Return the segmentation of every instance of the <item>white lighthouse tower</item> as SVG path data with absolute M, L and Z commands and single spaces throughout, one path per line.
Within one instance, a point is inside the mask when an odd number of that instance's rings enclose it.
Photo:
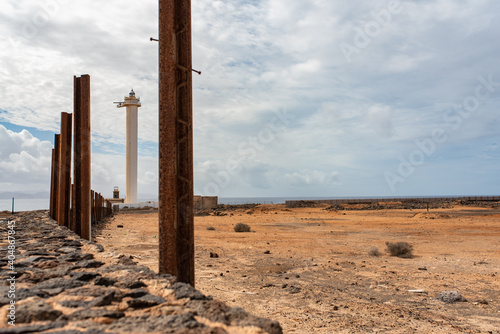
M 126 192 L 125 203 L 137 203 L 137 192 L 138 158 L 138 108 L 141 107 L 140 98 L 136 97 L 133 88 L 127 97 L 124 98 L 125 102 L 119 102 L 117 108 L 126 107 L 126 138 L 127 142 L 126 147 Z

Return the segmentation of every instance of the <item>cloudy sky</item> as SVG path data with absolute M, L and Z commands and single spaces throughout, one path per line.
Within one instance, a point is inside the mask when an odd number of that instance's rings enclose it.
M 500 138 L 500 2 L 491 0 L 392 0 L 388 1 L 294 0 L 192 0 L 193 45 L 193 67 L 204 74 L 193 76 L 196 194 L 227 196 L 347 196 L 478 195 L 499 194 Z M 157 190 L 158 104 L 157 43 L 148 40 L 157 36 L 158 1 L 34 0 L 3 0 L 0 18 L 0 191 L 48 192 L 51 148 L 54 134 L 59 132 L 60 111 L 73 112 L 73 75 L 91 74 L 92 95 L 92 187 L 110 197 L 114 185 L 125 190 L 125 113 L 113 105 L 133 88 L 141 99 L 139 122 L 139 193 L 144 197 L 156 196 Z

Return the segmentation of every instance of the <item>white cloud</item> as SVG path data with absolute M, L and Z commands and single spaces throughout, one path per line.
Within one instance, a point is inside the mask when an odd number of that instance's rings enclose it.
M 42 191 L 47 191 L 50 187 L 50 170 L 52 155 L 52 145 L 46 141 L 41 141 L 31 135 L 28 131 L 24 130 L 18 133 L 8 130 L 2 125 L 0 125 L 0 192 L 21 191 L 28 193 L 34 193 Z
M 339 173 L 333 172 L 329 174 L 319 171 L 305 171 L 301 172 L 297 172 L 290 174 L 286 174 L 282 177 L 286 184 L 290 185 L 291 187 L 302 188 L 306 188 L 310 187 L 321 188 L 325 187 L 330 188 L 339 184 L 338 177 Z

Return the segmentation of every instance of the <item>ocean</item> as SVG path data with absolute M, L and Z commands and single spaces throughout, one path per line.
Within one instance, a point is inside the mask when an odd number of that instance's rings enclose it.
M 331 197 L 219 197 L 218 203 L 221 204 L 284 204 L 286 200 L 303 200 L 326 199 L 334 199 Z M 45 210 L 49 210 L 49 199 L 17 199 L 16 197 L 14 204 L 14 210 L 17 211 Z M 12 199 L 0 199 L 0 211 L 10 211 L 12 208 Z M 151 201 L 151 199 L 140 199 L 139 202 Z
M 288 200 L 309 200 L 332 199 L 336 199 L 336 197 L 218 197 L 218 204 L 229 204 L 233 205 L 242 204 L 284 204 Z
M 20 199 L 14 198 L 14 210 L 17 212 L 22 211 L 45 210 L 49 210 L 49 199 Z M 0 211 L 12 211 L 12 199 L 0 199 Z
M 331 196 L 329 197 L 219 197 L 218 200 L 219 204 L 230 204 L 234 205 L 241 204 L 283 204 L 288 200 L 310 200 L 333 199 L 345 199 L 347 198 L 352 199 L 375 198 L 388 198 L 383 196 L 347 196 L 345 197 Z M 49 210 L 49 199 L 15 199 L 14 206 L 14 211 Z M 12 208 L 12 199 L 0 199 L 0 211 L 10 211 Z M 157 202 L 157 199 L 139 199 L 139 202 L 143 202 L 152 201 Z M 457 196 L 420 196 L 423 197 L 459 197 Z M 412 196 L 401 196 L 398 198 L 412 198 Z

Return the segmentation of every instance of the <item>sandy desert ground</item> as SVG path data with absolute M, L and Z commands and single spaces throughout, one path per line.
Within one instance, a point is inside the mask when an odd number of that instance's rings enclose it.
M 325 210 L 329 205 L 289 209 L 282 205 L 260 205 L 256 207 L 226 208 L 212 215 L 195 217 L 196 267 L 196 288 L 206 294 L 226 302 L 231 306 L 239 306 L 256 315 L 278 320 L 287 333 L 500 333 L 500 208 L 498 204 L 481 207 L 467 206 L 426 210 L 422 209 L 345 210 L 339 211 Z M 123 211 L 99 225 L 94 232 L 95 240 L 110 251 L 131 256 L 138 262 L 157 270 L 158 225 L 157 211 Z M 386 242 L 406 241 L 414 247 L 414 257 L 409 259 L 394 257 L 385 253 Z M 448 304 L 436 299 L 436 294 L 456 289 L 467 301 Z M 252 231 L 248 233 L 235 233 L 234 226 L 241 222 L 251 226 Z M 373 246 L 381 250 L 382 256 L 372 256 L 368 253 Z

